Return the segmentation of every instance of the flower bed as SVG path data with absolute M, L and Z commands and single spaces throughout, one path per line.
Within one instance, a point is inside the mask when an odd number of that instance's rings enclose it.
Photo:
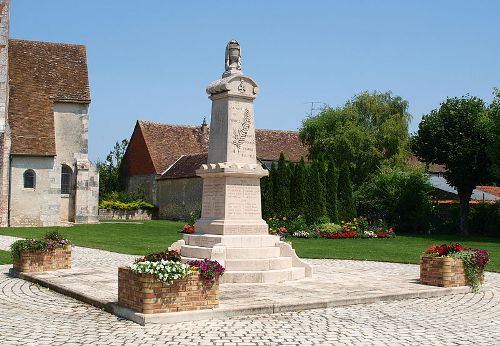
M 337 239 L 360 238 L 364 239 L 373 238 L 392 238 L 396 236 L 394 231 L 386 225 L 382 220 L 377 220 L 369 223 L 366 218 L 356 218 L 349 222 L 342 221 L 340 225 L 333 223 L 325 223 L 314 226 L 307 226 L 302 219 L 290 220 L 285 217 L 274 217 L 269 219 L 269 234 L 278 235 L 283 240 L 290 237 L 299 238 L 320 238 Z
M 456 287 L 469 285 L 476 292 L 484 279 L 483 273 L 484 268 L 489 260 L 489 255 L 487 250 L 467 248 L 459 244 L 454 244 L 448 245 L 444 244 L 440 246 L 434 245 L 429 246 L 420 259 L 420 279 L 423 284 L 446 287 Z
M 71 242 L 61 236 L 56 232 L 47 234 L 44 238 L 38 239 L 32 239 L 18 240 L 10 246 L 13 259 L 13 269 L 20 272 L 36 272 L 51 271 L 61 269 L 67 269 L 71 268 Z
M 142 313 L 158 313 L 217 308 L 219 302 L 219 278 L 225 270 L 218 262 L 209 260 L 197 261 L 191 261 L 187 264 L 181 263 L 179 254 L 174 251 L 167 251 L 162 253 L 149 255 L 136 260 L 129 268 L 118 268 L 118 304 Z

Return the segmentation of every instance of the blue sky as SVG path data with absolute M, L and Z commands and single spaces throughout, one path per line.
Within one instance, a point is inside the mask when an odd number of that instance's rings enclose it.
M 87 49 L 92 99 L 90 129 L 90 159 L 104 158 L 116 141 L 130 137 L 137 119 L 179 124 L 200 124 L 204 115 L 209 119 L 211 105 L 205 92 L 206 84 L 221 77 L 224 67 L 224 49 L 228 39 L 235 38 L 242 44 L 243 71 L 260 83 L 261 91 L 256 101 L 256 126 L 260 128 L 297 130 L 311 107 L 307 102 L 318 101 L 334 106 L 342 104 L 355 94 L 365 90 L 391 91 L 409 101 L 413 119 L 410 131 L 415 131 L 422 115 L 437 107 L 448 96 L 477 95 L 489 103 L 493 86 L 500 87 L 500 1 L 284 1 L 166 1 L 156 0 L 132 1 L 12 0 L 11 19 L 11 38 L 85 44 Z

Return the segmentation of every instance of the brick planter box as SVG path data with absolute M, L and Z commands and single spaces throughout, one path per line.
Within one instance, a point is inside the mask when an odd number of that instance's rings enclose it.
M 71 244 L 62 248 L 58 248 L 54 250 L 46 251 L 21 251 L 19 258 L 14 258 L 13 265 L 14 270 L 21 272 L 40 272 L 57 270 L 62 269 L 71 269 Z
M 468 280 L 465 273 L 464 265 L 462 260 L 448 257 L 442 257 L 422 256 L 420 259 L 420 280 L 422 284 L 445 287 L 451 287 L 468 286 Z M 483 271 L 479 275 L 480 283 L 483 284 Z
M 133 272 L 128 268 L 118 268 L 118 303 L 123 306 L 145 314 L 185 311 L 192 310 L 210 309 L 218 306 L 219 302 L 219 285 L 217 280 L 212 284 L 206 284 L 197 272 L 196 273 L 184 279 L 176 280 L 170 285 L 163 282 L 157 279 L 151 274 L 137 274 Z

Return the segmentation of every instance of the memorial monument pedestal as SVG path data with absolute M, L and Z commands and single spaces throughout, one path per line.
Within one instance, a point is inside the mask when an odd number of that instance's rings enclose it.
M 221 282 L 244 283 L 254 283 L 277 282 L 300 279 L 312 276 L 311 266 L 300 260 L 290 245 L 280 241 L 279 237 L 268 234 L 268 224 L 262 219 L 261 203 L 260 178 L 268 175 L 268 171 L 259 164 L 256 159 L 254 112 L 253 103 L 259 88 L 255 81 L 240 71 L 240 45 L 233 39 L 226 47 L 226 68 L 223 78 L 210 83 L 206 90 L 212 102 L 208 163 L 195 172 L 203 179 L 202 210 L 201 217 L 195 225 L 196 232 L 173 244 L 170 248 L 180 250 L 183 261 L 206 258 L 216 260 L 226 268 Z

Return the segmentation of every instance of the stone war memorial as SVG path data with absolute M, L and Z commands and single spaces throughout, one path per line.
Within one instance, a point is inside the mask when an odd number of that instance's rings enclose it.
M 196 172 L 203 180 L 202 210 L 201 217 L 195 225 L 196 232 L 190 235 L 186 234 L 183 239 L 173 244 L 171 248 L 179 250 L 184 261 L 206 258 L 216 260 L 226 268 L 226 272 L 222 279 L 224 283 L 263 283 L 302 279 L 313 275 L 311 266 L 298 258 L 290 245 L 281 241 L 278 236 L 268 234 L 268 226 L 262 218 L 261 205 L 260 179 L 269 174 L 256 159 L 254 100 L 259 90 L 259 86 L 251 77 L 244 75 L 241 69 L 241 48 L 237 40 L 230 40 L 226 46 L 225 59 L 225 71 L 221 78 L 209 84 L 206 90 L 212 102 L 209 148 L 207 164 L 202 165 Z

